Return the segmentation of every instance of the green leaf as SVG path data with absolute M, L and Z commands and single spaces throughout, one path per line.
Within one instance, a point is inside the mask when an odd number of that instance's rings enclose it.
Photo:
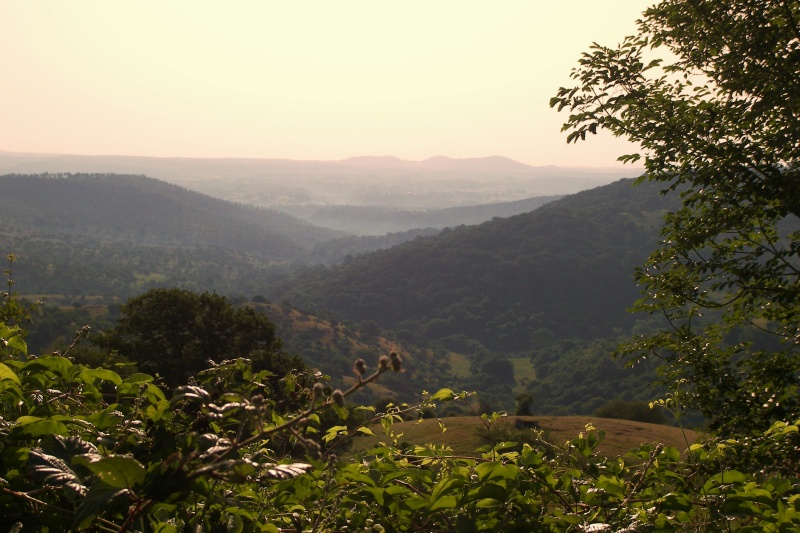
M 161 419 L 169 410 L 170 404 L 167 400 L 161 400 L 149 406 L 145 410 L 145 417 L 153 421 L 157 421 Z
M 103 431 L 115 426 L 125 419 L 123 414 L 115 409 L 109 408 L 98 411 L 88 416 L 87 420 L 95 426 L 98 430 Z
M 428 398 L 429 400 L 452 401 L 455 397 L 455 392 L 448 388 L 442 388 L 434 394 Z
M 614 476 L 609 476 L 601 475 L 597 481 L 596 486 L 610 494 L 618 496 L 624 496 L 625 483 Z
M 515 479 L 519 474 L 519 468 L 514 465 L 495 462 L 489 462 L 485 463 L 482 463 L 476 466 L 475 470 L 481 482 L 487 482 L 491 480 L 499 478 L 504 479 Z
M 425 508 L 429 505 L 429 501 L 427 498 L 417 497 L 415 496 L 413 497 L 404 498 L 402 501 L 403 506 L 413 511 L 421 510 Z
M 441 480 L 434 488 L 431 494 L 430 501 L 429 510 L 434 510 L 444 508 L 452 508 L 456 506 L 457 498 L 451 494 L 461 490 L 465 483 L 463 476 L 451 475 Z
M 33 439 L 55 434 L 65 436 L 69 436 L 69 430 L 63 423 L 48 419 L 43 419 L 36 417 L 25 416 L 20 418 L 16 421 L 20 424 L 12 429 L 11 438 L 15 440 Z
M 466 498 L 470 501 L 481 500 L 492 500 L 496 502 L 503 502 L 507 500 L 509 495 L 509 490 L 499 485 L 491 483 L 482 484 L 478 487 L 469 491 Z
M 89 454 L 82 456 L 76 457 L 74 461 L 87 467 L 104 483 L 111 488 L 130 488 L 142 484 L 145 478 L 146 470 L 137 460 L 129 457 L 115 456 L 104 457 L 96 454 Z
M 431 512 L 444 509 L 452 509 L 456 507 L 458 503 L 458 498 L 454 496 L 450 495 L 445 495 L 431 501 L 427 509 Z
M 59 376 L 64 376 L 73 365 L 73 363 L 64 357 L 56 356 L 45 356 L 26 362 L 22 369 L 26 371 L 37 370 L 44 370 L 52 372 Z
M 744 484 L 747 480 L 747 476 L 741 472 L 734 470 L 727 470 L 715 475 L 708 479 L 704 486 L 705 490 L 711 493 L 719 493 L 719 485 Z
M 348 430 L 347 426 L 342 425 L 338 426 L 334 426 L 328 429 L 323 437 L 323 442 L 328 443 L 334 439 L 342 433 L 347 434 Z
M 362 427 L 357 428 L 356 432 L 361 433 L 368 435 L 374 435 L 374 433 L 371 429 L 362 426 Z
M 347 470 L 341 473 L 343 479 L 363 484 L 372 487 L 376 486 L 376 483 L 374 479 L 368 475 L 355 471 L 351 470 Z
M 73 522 L 71 530 L 82 530 L 88 528 L 94 518 L 99 516 L 113 506 L 120 500 L 130 500 L 130 494 L 128 489 L 122 489 L 108 486 L 102 483 L 96 483 L 91 488 L 78 509 Z
M 122 382 L 122 378 L 116 373 L 107 369 L 96 368 L 92 369 L 85 369 L 80 373 L 80 377 L 84 380 L 90 382 L 98 380 L 108 381 L 116 385 L 120 385 Z
M 227 533 L 241 533 L 244 528 L 244 523 L 241 517 L 236 514 L 229 514 L 225 525 L 225 529 Z
M 126 383 L 149 383 L 154 380 L 153 376 L 146 374 L 137 372 L 127 377 L 123 381 Z
M 690 511 L 693 506 L 690 496 L 688 494 L 678 493 L 668 493 L 660 499 L 661 504 L 659 508 L 664 510 L 677 511 Z
M 0 380 L 8 380 L 12 381 L 18 385 L 21 384 L 19 379 L 15 373 L 9 367 L 2 363 L 0 363 Z

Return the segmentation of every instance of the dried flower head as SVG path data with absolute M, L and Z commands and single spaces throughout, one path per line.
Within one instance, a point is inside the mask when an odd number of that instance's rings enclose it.
M 394 352 L 390 352 L 390 361 L 393 371 L 397 372 L 401 370 L 402 364 L 402 359 L 398 353 Z
M 336 405 L 340 407 L 344 407 L 344 396 L 343 392 L 339 389 L 335 389 L 331 395 L 331 399 Z
M 390 360 L 389 356 L 383 355 L 381 355 L 379 359 L 379 367 L 381 370 L 385 370 L 389 368 L 390 366 Z
M 367 371 L 367 366 L 365 360 L 359 357 L 354 363 L 353 370 L 356 375 L 363 376 Z
M 322 383 L 318 382 L 313 385 L 312 392 L 312 396 L 314 401 L 322 399 L 325 395 L 325 387 Z

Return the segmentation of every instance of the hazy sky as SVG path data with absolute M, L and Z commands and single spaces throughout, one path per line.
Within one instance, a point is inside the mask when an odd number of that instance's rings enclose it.
M 250 157 L 333 160 L 362 155 L 389 155 L 416 160 L 436 155 L 455 157 L 507 156 L 532 165 L 616 166 L 616 157 L 633 149 L 607 133 L 579 146 L 567 146 L 559 127 L 566 116 L 548 108 L 548 99 L 569 80 L 570 69 L 593 41 L 613 45 L 635 30 L 635 21 L 648 4 L 640 0 L 414 1 L 166 1 L 7 0 L 0 3 L 0 151 L 200 157 Z

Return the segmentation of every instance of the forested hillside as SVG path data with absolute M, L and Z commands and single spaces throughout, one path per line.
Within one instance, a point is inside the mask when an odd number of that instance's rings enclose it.
M 436 346 L 442 367 L 452 366 L 462 388 L 478 391 L 497 408 L 512 409 L 516 392 L 533 394 L 537 413 L 588 413 L 624 393 L 625 399 L 651 399 L 652 366 L 642 366 L 632 373 L 608 358 L 620 336 L 630 330 L 635 318 L 625 311 L 638 296 L 631 274 L 658 241 L 658 226 L 668 202 L 653 185 L 633 188 L 629 179 L 549 203 L 535 211 L 474 226 L 449 229 L 438 235 L 434 229 L 375 237 L 339 237 L 302 249 L 289 237 L 270 231 L 272 212 L 224 202 L 140 176 L 79 176 L 3 176 L 9 194 L 3 198 L 15 224 L 3 228 L 5 245 L 18 256 L 14 277 L 27 294 L 57 296 L 67 304 L 83 305 L 87 296 L 98 295 L 101 302 L 119 302 L 153 287 L 178 287 L 195 291 L 214 291 L 247 299 L 260 295 L 303 309 L 322 310 L 351 323 L 372 322 L 393 334 L 402 346 Z M 283 335 L 310 361 L 323 360 L 337 348 L 311 336 L 293 335 L 288 327 Z M 347 260 L 339 267 L 307 267 L 291 281 L 282 281 L 304 261 L 333 262 Z M 287 221 L 323 236 L 323 231 L 278 213 L 276 227 Z M 356 253 L 409 240 L 388 250 L 358 257 Z M 575 399 L 570 391 L 586 389 L 588 398 Z M 411 382 L 426 389 L 421 371 Z M 341 373 L 346 364 L 337 362 L 336 372 Z M 616 385 L 628 379 L 622 393 Z M 573 372 L 577 363 L 584 371 Z
M 290 261 L 303 257 L 304 251 L 315 244 L 343 235 L 334 231 L 316 227 L 283 213 L 222 201 L 173 185 L 143 176 L 102 174 L 60 175 L 0 175 L 0 187 L 3 191 L 0 203 L 8 226 L 33 232 L 42 231 L 53 235 L 90 237 L 148 245 L 197 246 L 216 246 L 248 251 L 256 256 L 276 261 Z
M 659 194 L 659 187 L 646 184 L 633 188 L 631 179 L 622 181 L 564 198 L 526 214 L 490 221 L 478 226 L 449 229 L 434 237 L 416 239 L 391 249 L 362 256 L 341 267 L 310 269 L 272 292 L 274 298 L 285 298 L 301 306 L 323 308 L 355 321 L 372 319 L 385 328 L 405 330 L 432 340 L 442 340 L 458 346 L 475 340 L 491 350 L 517 352 L 531 349 L 532 333 L 541 330 L 560 338 L 595 339 L 630 329 L 635 319 L 625 311 L 638 298 L 638 289 L 632 282 L 632 270 L 642 263 L 657 242 L 661 218 L 673 200 Z
M 229 294 L 256 294 L 298 265 L 339 263 L 351 256 L 393 246 L 418 236 L 435 234 L 438 230 L 421 226 L 417 229 L 383 235 L 357 236 L 313 225 L 282 212 L 220 200 L 145 176 L 105 174 L 0 175 L 0 207 L 5 215 L 0 231 L 6 249 L 14 251 L 21 260 L 17 279 L 32 293 L 83 294 L 130 296 L 152 286 L 176 286 L 196 290 L 210 289 Z M 536 207 L 544 200 L 535 198 L 524 202 Z M 458 212 L 454 220 L 469 220 L 469 216 Z M 469 210 L 479 212 L 493 207 L 474 206 Z

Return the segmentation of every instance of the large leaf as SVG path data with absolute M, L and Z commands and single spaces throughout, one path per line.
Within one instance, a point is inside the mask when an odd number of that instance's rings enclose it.
M 87 420 L 93 424 L 98 430 L 103 431 L 115 426 L 124 420 L 124 415 L 114 407 L 113 406 L 96 412 L 87 417 Z
M 12 371 L 9 367 L 2 363 L 0 363 L 0 380 L 10 380 L 19 385 L 20 381 L 16 374 Z
M 431 495 L 429 506 L 429 510 L 433 511 L 439 509 L 455 507 L 458 499 L 452 493 L 459 492 L 465 483 L 465 479 L 461 476 L 450 476 L 441 480 L 434 488 Z
M 108 511 L 116 506 L 123 507 L 130 498 L 130 492 L 128 489 L 111 487 L 102 483 L 96 483 L 91 488 L 79 507 L 72 525 L 71 530 L 82 530 L 87 528 L 95 518 Z
M 431 400 L 450 401 L 454 399 L 455 395 L 454 391 L 448 388 L 442 388 L 427 399 Z
M 12 430 L 11 438 L 17 440 L 32 439 L 55 434 L 66 436 L 70 435 L 68 429 L 62 422 L 49 419 L 44 419 L 37 417 L 26 416 L 20 417 L 16 422 L 20 425 L 15 426 Z
M 80 495 L 86 494 L 86 488 L 76 474 L 69 467 L 66 463 L 57 457 L 45 453 L 40 449 L 32 449 L 29 453 L 29 470 L 34 481 L 47 485 L 64 487 Z
M 136 460 L 130 457 L 114 456 L 103 457 L 97 454 L 88 454 L 83 456 L 75 458 L 75 462 L 84 465 L 96 475 L 104 483 L 112 488 L 131 488 L 140 485 L 144 480 L 146 472 L 145 468 Z
M 42 449 L 46 452 L 66 461 L 71 461 L 74 456 L 97 453 L 97 449 L 95 445 L 76 436 L 71 436 L 67 437 L 60 435 L 53 435 L 48 438 L 43 438 L 41 442 Z
M 122 378 L 116 373 L 108 369 L 96 368 L 91 369 L 86 369 L 81 372 L 80 376 L 85 380 L 91 382 L 95 380 L 101 380 L 108 381 L 116 385 L 120 385 L 122 382 Z
M 56 356 L 44 356 L 27 362 L 23 367 L 23 370 L 27 371 L 36 370 L 44 370 L 52 372 L 57 375 L 62 376 L 73 366 L 73 363 L 64 357 Z

